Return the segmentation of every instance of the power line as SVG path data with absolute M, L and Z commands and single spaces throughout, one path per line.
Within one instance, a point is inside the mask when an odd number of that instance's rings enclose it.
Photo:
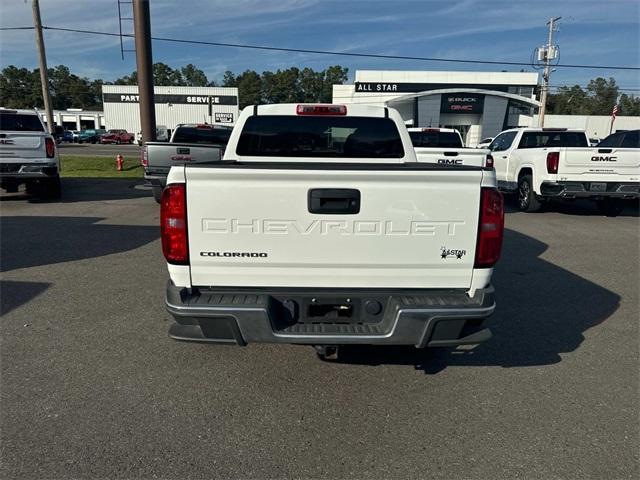
M 0 31 L 4 31 L 23 30 L 32 30 L 36 27 L 32 26 L 26 26 L 22 27 L 0 27 Z
M 423 57 L 347 52 L 341 52 L 322 50 L 289 48 L 258 45 L 240 44 L 216 42 L 182 39 L 166 37 L 152 37 L 152 40 L 176 43 L 225 47 L 284 52 L 356 57 L 392 59 L 437 62 L 442 62 L 472 64 L 509 65 L 531 67 L 530 63 L 522 62 L 480 60 L 457 59 L 432 57 Z M 640 67 L 630 66 L 613 66 L 591 65 L 567 64 L 559 64 L 554 67 L 593 69 L 622 70 L 640 70 Z M 121 37 L 119 33 L 104 32 L 56 27 L 42 27 L 48 30 L 117 37 Z M 130 34 L 124 34 L 121 36 L 130 37 L 134 36 Z

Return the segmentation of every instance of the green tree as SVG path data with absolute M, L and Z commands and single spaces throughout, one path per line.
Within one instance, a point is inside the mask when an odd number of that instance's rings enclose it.
M 611 114 L 612 109 L 615 104 L 618 97 L 618 87 L 616 84 L 615 79 L 611 78 L 607 80 L 601 77 L 599 77 L 590 81 L 586 88 L 587 93 L 590 98 L 590 108 L 588 113 L 592 115 L 607 115 Z
M 136 85 L 138 84 L 137 77 L 137 71 L 133 71 L 130 75 L 127 75 L 119 78 L 114 81 L 115 86 L 116 85 Z
M 263 86 L 263 100 L 267 103 L 288 103 L 300 101 L 301 93 L 299 82 L 300 70 L 295 67 L 285 70 L 278 70 L 275 72 L 263 72 L 262 78 Z
M 183 81 L 181 72 L 179 70 L 175 70 L 166 64 L 161 62 L 153 63 L 154 86 L 176 86 L 183 85 Z
M 181 71 L 182 77 L 184 81 L 184 85 L 189 86 L 194 86 L 203 87 L 208 85 L 208 81 L 207 77 L 204 72 L 196 67 L 192 64 L 189 64 L 184 67 L 182 67 Z
M 36 68 L 32 71 L 25 68 L 21 68 L 11 65 L 2 70 L 0 74 L 0 105 L 10 108 L 27 108 L 42 107 L 43 103 L 40 84 L 39 72 Z
M 344 84 L 348 79 L 348 68 L 337 65 L 333 65 L 324 70 L 324 79 L 322 89 L 321 101 L 327 103 L 332 102 L 333 90 L 332 86 L 335 84 Z
M 306 67 L 299 73 L 299 89 L 300 95 L 299 100 L 303 102 L 322 102 L 323 94 L 324 72 L 316 72 L 310 68 Z
M 640 116 L 640 97 L 632 95 L 622 94 L 619 100 L 619 115 L 630 116 Z
M 222 85 L 225 87 L 237 87 L 237 80 L 235 75 L 230 71 L 225 71 L 224 75 L 223 76 Z
M 548 96 L 548 113 L 553 114 L 559 114 L 572 115 L 587 114 L 590 110 L 590 100 L 586 92 L 578 85 L 570 87 L 560 87 L 556 93 Z
M 241 109 L 248 105 L 257 104 L 262 103 L 262 84 L 260 76 L 258 73 L 252 70 L 246 70 L 246 71 L 234 78 L 239 92 L 239 105 Z

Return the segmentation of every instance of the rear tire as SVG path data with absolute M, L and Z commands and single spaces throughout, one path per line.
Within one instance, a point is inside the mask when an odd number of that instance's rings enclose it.
M 59 199 L 61 196 L 61 184 L 60 177 L 56 176 L 45 180 L 41 180 L 41 197 L 47 199 Z
M 30 181 L 25 184 L 25 192 L 29 195 L 38 195 L 42 192 L 40 184 L 36 181 Z
M 606 216 L 610 217 L 614 217 L 620 214 L 624 208 L 624 204 L 622 200 L 613 198 L 604 198 L 606 199 L 596 200 L 596 206 L 599 212 Z
M 519 209 L 524 212 L 538 212 L 542 207 L 542 203 L 534 192 L 533 187 L 532 176 L 529 174 L 525 174 L 520 177 L 518 183 L 517 200 Z
M 152 185 L 152 189 L 153 196 L 155 200 L 159 205 L 161 202 L 163 188 L 161 186 L 157 185 Z

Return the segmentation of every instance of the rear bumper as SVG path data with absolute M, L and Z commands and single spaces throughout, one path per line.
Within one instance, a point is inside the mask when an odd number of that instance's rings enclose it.
M 59 175 L 57 163 L 32 163 L 9 162 L 5 163 L 0 163 L 0 179 L 32 179 L 54 177 Z
M 407 290 L 403 291 L 303 289 L 278 290 L 250 289 L 190 289 L 178 287 L 169 282 L 166 293 L 166 307 L 177 322 L 169 330 L 169 336 L 177 340 L 211 343 L 228 343 L 242 345 L 255 342 L 324 345 L 359 344 L 413 345 L 417 347 L 452 346 L 481 343 L 491 338 L 491 330 L 482 326 L 483 320 L 492 314 L 495 308 L 494 291 L 492 286 L 479 290 L 472 299 L 462 290 Z
M 146 180 L 153 186 L 164 188 L 166 186 L 167 180 L 168 170 L 166 173 L 162 172 L 152 171 L 146 172 L 145 170 L 144 176 L 145 180 Z
M 640 182 L 542 182 L 540 189 L 541 196 L 546 197 L 569 198 L 611 198 L 634 199 L 640 198 Z M 592 184 L 598 184 L 598 188 L 604 186 L 604 188 L 596 190 Z

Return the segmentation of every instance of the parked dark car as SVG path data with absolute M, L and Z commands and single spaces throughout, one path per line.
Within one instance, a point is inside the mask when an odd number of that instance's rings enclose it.
M 81 132 L 78 137 L 78 143 L 92 143 L 94 144 L 100 141 L 101 136 L 107 132 L 103 129 L 86 129 Z
M 123 129 L 111 129 L 105 134 L 100 137 L 100 143 L 105 144 L 109 143 L 114 144 L 132 144 L 134 141 L 134 134 L 130 133 Z

